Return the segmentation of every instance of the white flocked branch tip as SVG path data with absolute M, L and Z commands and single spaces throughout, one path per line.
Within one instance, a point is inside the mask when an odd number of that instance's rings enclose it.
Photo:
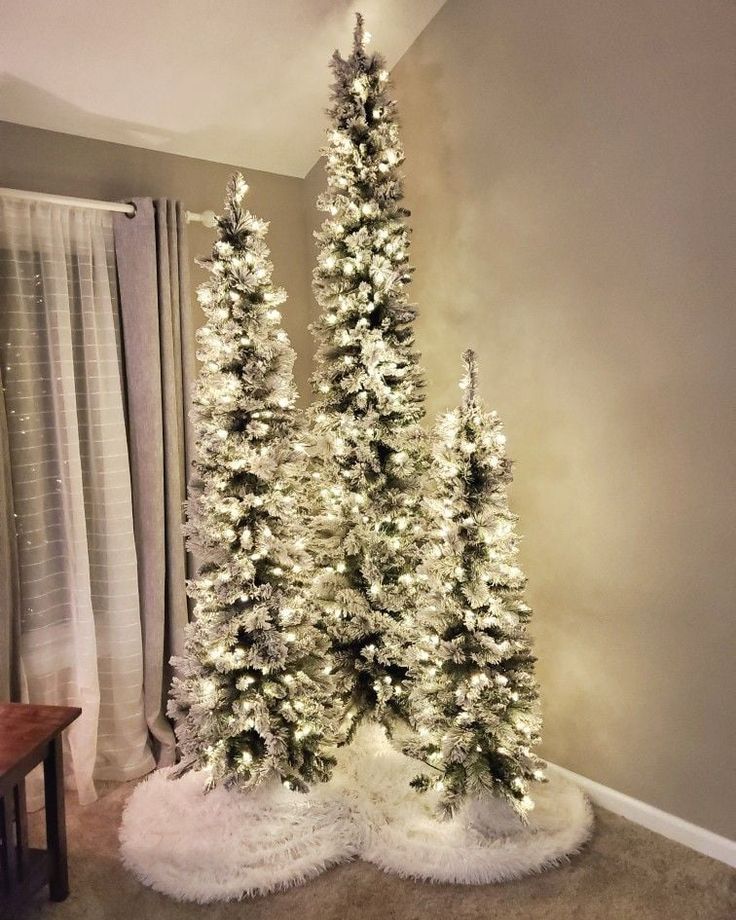
M 354 45 L 355 49 L 362 49 L 371 42 L 372 34 L 365 29 L 365 21 L 363 15 L 357 11 L 355 16 L 356 22 L 354 30 Z
M 464 403 L 468 405 L 476 401 L 477 393 L 477 359 L 475 351 L 471 349 L 467 349 L 462 356 L 465 367 L 465 374 L 460 384 L 460 388 L 464 391 Z

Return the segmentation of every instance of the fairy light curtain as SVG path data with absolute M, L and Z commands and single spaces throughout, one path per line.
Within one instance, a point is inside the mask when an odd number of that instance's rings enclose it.
M 143 706 L 143 660 L 135 543 L 121 373 L 121 350 L 112 218 L 108 213 L 0 198 L 0 354 L 7 435 L 0 447 L 5 453 L 5 481 L 11 483 L 17 560 L 10 558 L 12 547 L 3 545 L 3 571 L 16 574 L 20 611 L 20 691 L 24 701 L 82 706 L 83 714 L 68 733 L 71 770 L 82 803 L 95 799 L 94 779 L 126 780 L 143 774 L 153 767 Z M 3 631 L 12 636 L 12 610 L 1 610 Z M 13 590 L 6 588 L 0 599 L 10 604 Z M 7 654 L 1 664 L 10 670 Z

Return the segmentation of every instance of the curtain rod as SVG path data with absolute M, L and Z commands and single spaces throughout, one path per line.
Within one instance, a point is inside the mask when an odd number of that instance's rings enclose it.
M 64 196 L 5 188 L 0 188 L 0 195 L 24 200 L 53 203 L 66 206 L 124 213 L 131 217 L 136 213 L 135 205 L 130 202 L 115 202 Z M 185 222 L 199 222 L 208 227 L 214 227 L 216 223 L 216 214 L 210 210 L 199 213 L 185 210 Z

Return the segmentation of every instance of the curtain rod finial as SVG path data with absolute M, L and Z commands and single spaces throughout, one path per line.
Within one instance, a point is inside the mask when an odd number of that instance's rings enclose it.
M 186 211 L 186 223 L 199 222 L 209 228 L 214 228 L 217 223 L 217 216 L 213 210 L 207 210 L 200 213 Z

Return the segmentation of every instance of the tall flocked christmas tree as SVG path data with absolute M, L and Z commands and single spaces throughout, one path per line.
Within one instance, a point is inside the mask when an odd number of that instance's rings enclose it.
M 543 764 L 533 751 L 541 729 L 523 574 L 517 563 L 516 519 L 507 506 L 511 470 L 499 417 L 484 408 L 477 394 L 475 356 L 466 351 L 463 405 L 440 419 L 432 436 L 431 462 L 423 429 L 423 382 L 413 344 L 414 309 L 407 300 L 409 234 L 401 201 L 403 152 L 383 59 L 367 52 L 362 17 L 358 16 L 352 54 L 333 58 L 332 124 L 326 149 L 328 190 L 317 203 L 326 212 L 313 287 L 322 312 L 312 328 L 318 341 L 315 399 L 303 429 L 295 410 L 294 357 L 277 308 L 286 295 L 272 285 L 265 224 L 242 207 L 247 185 L 239 174 L 232 179 L 200 300 L 208 321 L 198 334 L 201 371 L 193 396 L 198 452 L 188 508 L 188 544 L 202 564 L 188 591 L 196 604 L 168 704 L 183 757 L 178 769 L 138 785 L 127 803 L 121 834 L 122 857 L 142 881 L 176 896 L 204 902 L 267 892 L 299 882 L 355 855 L 406 877 L 453 883 L 492 883 L 544 868 L 579 848 L 590 833 L 591 811 L 581 792 L 556 778 L 541 789 Z M 229 845 L 214 880 L 202 850 L 226 824 Z M 536 797 L 540 806 L 529 827 L 512 827 L 504 808 L 488 807 L 488 794 L 508 803 L 524 824 Z M 318 795 L 294 795 L 277 784 L 304 791 L 311 780 L 327 780 L 339 759 L 334 778 Z M 349 739 L 366 716 L 378 722 L 332 758 L 331 750 Z M 167 845 L 151 858 L 151 839 L 160 837 L 162 808 L 173 819 L 162 828 Z M 392 749 L 384 731 L 399 723 L 404 755 Z M 437 800 L 446 817 L 468 802 L 458 821 L 430 821 Z M 189 769 L 205 773 L 206 781 L 166 782 Z M 427 802 L 407 787 L 433 791 Z M 427 766 L 417 777 L 417 758 Z
M 297 495 L 303 484 L 306 456 L 295 407 L 296 394 L 292 374 L 294 354 L 281 324 L 280 304 L 286 295 L 271 283 L 272 265 L 264 238 L 268 225 L 242 207 L 247 185 L 240 174 L 228 186 L 225 211 L 218 223 L 212 258 L 204 263 L 212 277 L 198 292 L 207 320 L 198 334 L 200 374 L 194 390 L 193 410 L 198 450 L 188 524 L 189 546 L 203 563 L 188 588 L 195 603 L 194 618 L 187 631 L 185 657 L 173 660 L 179 674 L 173 681 L 169 713 L 175 719 L 183 770 L 191 767 L 208 771 L 210 782 L 249 788 L 275 776 L 293 788 L 303 789 L 309 780 L 328 778 L 333 761 L 323 753 L 322 744 L 333 742 L 329 703 L 331 688 L 323 638 L 315 628 L 304 600 L 302 574 L 308 564 L 304 528 L 297 511 Z
M 424 464 L 420 421 L 423 415 L 423 383 L 413 348 L 415 311 L 407 300 L 409 238 L 399 168 L 403 160 L 394 103 L 387 95 L 388 73 L 382 58 L 365 50 L 369 37 L 358 14 L 352 53 L 344 60 L 336 51 L 332 64 L 335 80 L 332 90 L 331 123 L 325 152 L 328 190 L 317 203 L 328 214 L 317 237 L 320 248 L 313 286 L 322 313 L 312 328 L 318 341 L 317 370 L 313 377 L 315 396 L 311 418 L 317 448 L 312 468 L 314 549 L 317 563 L 315 597 L 332 644 L 338 684 L 355 727 L 366 713 L 386 723 L 406 714 L 405 651 L 412 638 L 410 625 L 417 594 L 417 569 L 422 532 L 419 480 Z
M 428 596 L 431 601 L 420 613 L 410 701 L 417 734 L 406 750 L 432 767 L 432 777 L 422 773 L 414 783 L 420 790 L 433 786 L 441 791 L 442 810 L 451 814 L 465 797 L 490 793 L 507 801 L 523 820 L 534 803 L 529 794 L 531 781 L 543 779 L 542 764 L 531 748 L 538 743 L 541 724 L 532 653 L 526 627 L 532 613 L 524 598 L 525 578 L 517 563 L 516 518 L 508 508 L 507 486 L 511 481 L 511 464 L 505 453 L 506 440 L 498 415 L 485 409 L 476 391 L 476 358 L 470 350 L 464 356 L 467 372 L 460 386 L 465 390 L 462 406 L 440 418 L 433 435 L 431 485 L 427 501 L 434 526 L 428 541 L 425 567 L 429 577 Z

